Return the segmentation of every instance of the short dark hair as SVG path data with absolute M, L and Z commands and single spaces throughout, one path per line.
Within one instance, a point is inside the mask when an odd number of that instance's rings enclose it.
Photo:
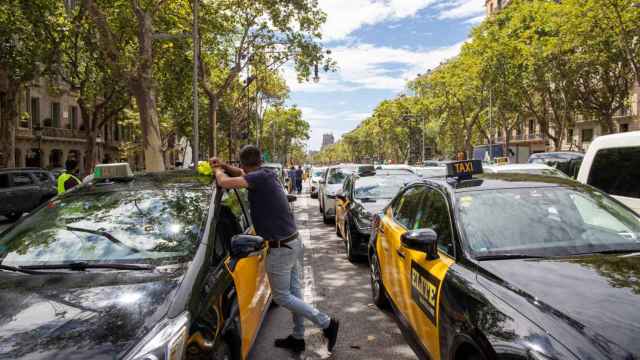
M 244 145 L 240 151 L 240 161 L 241 165 L 246 166 L 261 166 L 262 160 L 261 151 L 254 145 Z

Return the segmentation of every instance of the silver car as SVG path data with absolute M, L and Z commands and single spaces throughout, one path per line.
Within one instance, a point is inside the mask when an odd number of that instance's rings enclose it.
M 336 194 L 342 187 L 343 183 L 347 176 L 357 171 L 359 165 L 353 164 L 342 164 L 328 167 L 323 177 L 320 181 L 319 194 L 318 193 L 320 211 L 323 217 L 323 221 L 328 225 L 335 217 L 335 204 Z

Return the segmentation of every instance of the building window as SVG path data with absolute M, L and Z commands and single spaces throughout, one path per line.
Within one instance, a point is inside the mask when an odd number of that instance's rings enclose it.
M 593 139 L 594 134 L 593 129 L 583 129 L 581 134 L 581 138 L 582 142 L 591 142 Z
M 78 127 L 78 110 L 76 106 L 70 106 L 70 128 L 74 130 L 76 130 Z
M 40 99 L 37 97 L 31 97 L 30 104 L 30 109 L 31 121 L 32 127 L 37 127 L 41 125 L 40 120 Z
M 61 116 L 61 107 L 60 103 L 56 102 L 52 102 L 51 107 L 51 122 L 50 127 L 59 128 L 61 123 L 60 124 Z
M 619 127 L 619 132 L 628 132 L 629 130 L 629 124 L 627 123 L 623 124 L 620 124 Z

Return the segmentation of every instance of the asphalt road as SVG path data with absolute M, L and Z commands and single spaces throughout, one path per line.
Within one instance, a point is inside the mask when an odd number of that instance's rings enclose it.
M 320 309 L 338 317 L 341 322 L 339 337 L 334 353 L 328 354 L 322 333 L 308 321 L 306 334 L 307 348 L 305 353 L 296 355 L 273 346 L 274 339 L 286 336 L 292 332 L 291 314 L 286 309 L 279 307 L 272 308 L 267 314 L 263 325 L 249 358 L 253 360 L 310 359 L 381 359 L 408 360 L 417 358 L 405 340 L 391 313 L 379 310 L 371 301 L 368 267 L 364 258 L 361 263 L 353 264 L 346 259 L 343 241 L 335 235 L 334 225 L 323 224 L 318 208 L 318 202 L 303 194 L 295 204 L 296 214 L 299 230 L 305 245 L 304 297 L 306 301 L 312 303 Z

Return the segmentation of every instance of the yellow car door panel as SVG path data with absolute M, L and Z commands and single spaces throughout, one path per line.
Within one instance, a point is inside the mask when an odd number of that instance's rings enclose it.
M 260 327 L 270 301 L 271 293 L 265 266 L 267 253 L 266 248 L 257 256 L 248 257 L 240 260 L 231 274 L 233 278 L 239 305 L 241 327 L 242 353 L 243 359 L 246 359 Z M 246 190 L 228 191 L 223 197 L 222 204 L 233 214 L 242 233 L 249 234 L 255 234 L 255 229 L 251 226 Z M 229 269 L 228 263 L 227 259 L 227 268 Z
M 436 259 L 430 260 L 425 252 L 404 248 L 406 254 L 405 263 L 406 272 L 405 277 L 409 282 L 408 286 L 402 289 L 403 296 L 408 299 L 407 311 L 405 315 L 416 334 L 433 359 L 440 359 L 439 332 L 439 325 L 440 293 L 447 271 L 454 262 L 454 254 L 447 253 L 453 249 L 450 245 L 452 240 L 452 229 L 447 200 L 441 192 L 428 188 L 419 206 L 420 210 L 414 225 L 416 229 L 430 229 L 436 231 L 438 246 L 438 255 Z

